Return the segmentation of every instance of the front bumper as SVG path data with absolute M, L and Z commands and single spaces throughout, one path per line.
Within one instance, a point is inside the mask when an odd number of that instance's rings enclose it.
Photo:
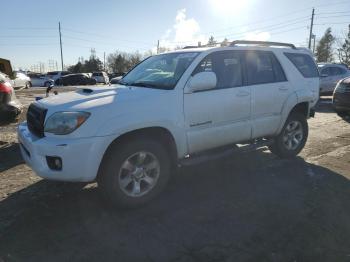
M 38 138 L 29 132 L 26 122 L 20 124 L 17 130 L 22 156 L 25 161 L 33 170 L 37 175 L 43 178 L 53 180 L 77 182 L 89 182 L 95 180 L 102 158 L 109 144 L 113 141 L 114 137 L 110 136 L 73 139 L 59 139 L 50 137 Z M 62 170 L 58 171 L 50 169 L 46 160 L 46 156 L 60 157 L 62 160 Z
M 3 120 L 11 120 L 16 118 L 22 111 L 22 106 L 19 102 L 13 101 L 8 102 L 10 103 L 2 104 L 0 106 L 0 119 Z

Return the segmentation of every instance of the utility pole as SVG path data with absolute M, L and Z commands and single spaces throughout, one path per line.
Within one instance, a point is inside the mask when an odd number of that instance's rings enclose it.
M 314 7 L 312 10 L 311 23 L 310 28 L 309 39 L 308 48 L 311 49 L 311 41 L 313 33 L 312 34 L 313 29 L 314 13 Z
M 104 53 L 104 63 L 103 61 L 104 65 L 104 71 L 106 71 L 105 60 L 105 51 Z
M 61 60 L 61 68 L 62 72 L 64 70 L 63 67 L 64 67 L 63 64 L 63 55 L 62 46 L 61 31 L 61 25 L 59 21 L 59 31 L 60 45 Z
M 159 41 L 158 39 L 157 46 L 157 54 L 159 54 Z
M 316 35 L 315 34 L 311 35 L 313 36 L 313 52 L 315 55 L 315 45 Z

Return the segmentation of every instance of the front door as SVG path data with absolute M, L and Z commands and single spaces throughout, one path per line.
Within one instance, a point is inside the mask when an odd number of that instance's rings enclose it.
M 186 92 L 185 87 L 184 102 L 184 107 L 189 153 L 197 152 L 233 143 L 245 141 L 251 139 L 250 106 L 251 94 L 250 87 L 244 85 L 245 81 L 242 64 L 243 58 L 243 53 L 239 51 L 219 51 L 208 55 L 197 67 L 192 74 L 192 76 L 200 72 L 207 71 L 211 71 L 215 73 L 217 78 L 217 84 L 215 88 L 208 90 L 191 93 Z

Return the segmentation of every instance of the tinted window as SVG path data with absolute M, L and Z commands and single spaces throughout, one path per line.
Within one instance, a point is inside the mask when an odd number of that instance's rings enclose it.
M 306 54 L 288 53 L 284 53 L 286 56 L 294 65 L 302 75 L 306 78 L 320 77 L 319 76 L 318 71 L 314 61 L 311 56 Z
M 280 82 L 287 81 L 287 79 L 286 77 L 283 69 L 276 57 L 271 52 L 271 58 L 274 72 L 275 78 L 275 82 Z
M 257 84 L 271 83 L 277 81 L 276 76 L 282 72 L 274 72 L 273 62 L 271 53 L 269 52 L 250 51 L 246 53 L 247 70 L 248 84 L 252 85 Z
M 330 67 L 331 75 L 341 75 L 345 73 L 345 70 L 343 68 L 337 67 Z
M 233 87 L 242 86 L 243 82 L 241 60 L 241 55 L 239 52 L 226 51 L 222 52 L 216 52 L 209 55 L 200 63 L 194 71 L 192 75 L 194 75 L 198 73 L 207 71 L 215 73 L 217 78 L 217 84 L 216 88 L 228 88 Z
M 46 74 L 51 76 L 54 75 L 58 75 L 58 72 L 49 72 Z
M 327 67 L 321 70 L 321 75 L 325 75 L 330 76 L 331 74 L 331 72 L 330 67 Z
M 103 74 L 99 72 L 96 72 L 91 75 L 93 76 L 103 76 Z

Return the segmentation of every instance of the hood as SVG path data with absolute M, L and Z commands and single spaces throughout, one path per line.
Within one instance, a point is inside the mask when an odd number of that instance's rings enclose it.
M 125 101 L 131 101 L 139 99 L 143 100 L 148 97 L 153 97 L 158 94 L 166 92 L 166 90 L 153 89 L 149 88 L 127 86 L 117 85 L 112 85 L 110 86 L 88 86 L 83 88 L 79 88 L 75 91 L 71 92 L 68 92 L 56 95 L 51 95 L 47 98 L 37 101 L 40 105 L 53 111 L 76 110 L 86 110 L 104 105 Z

